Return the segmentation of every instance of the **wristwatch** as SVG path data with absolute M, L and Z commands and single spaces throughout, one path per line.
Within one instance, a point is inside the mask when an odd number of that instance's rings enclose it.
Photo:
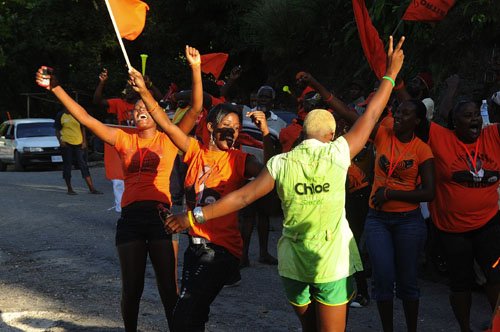
M 201 207 L 195 207 L 192 211 L 194 218 L 198 224 L 202 224 L 206 221 L 204 217 L 203 212 Z

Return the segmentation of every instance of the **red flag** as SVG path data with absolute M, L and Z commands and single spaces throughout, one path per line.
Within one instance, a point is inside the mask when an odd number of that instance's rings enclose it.
M 365 56 L 372 70 L 379 79 L 385 74 L 386 68 L 386 55 L 383 42 L 380 38 L 377 30 L 373 25 L 367 9 L 364 0 L 352 0 L 353 9 L 360 39 Z
M 455 4 L 455 0 L 413 0 L 408 7 L 405 13 L 402 18 L 403 20 L 416 21 L 425 21 L 429 22 L 442 20 L 447 14 L 450 8 Z
M 201 55 L 201 71 L 207 74 L 212 73 L 216 79 L 218 79 L 223 69 L 228 58 L 228 54 L 224 53 L 211 53 L 209 54 Z
M 146 17 L 146 11 L 149 10 L 149 6 L 145 3 L 139 0 L 109 0 L 110 5 L 117 25 L 120 32 L 121 37 L 130 40 L 135 40 L 140 35 L 144 28 Z

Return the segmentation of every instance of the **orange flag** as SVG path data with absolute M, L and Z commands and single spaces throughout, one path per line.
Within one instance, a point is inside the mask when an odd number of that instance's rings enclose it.
M 455 0 L 413 0 L 408 7 L 402 19 L 412 21 L 424 21 L 429 22 L 442 20 L 447 14 L 450 8 L 455 4 Z
M 117 25 L 120 32 L 121 37 L 130 40 L 135 40 L 140 35 L 144 28 L 145 24 L 147 10 L 149 10 L 149 6 L 145 2 L 138 0 L 109 0 L 110 5 Z
M 228 58 L 228 54 L 224 53 L 211 53 L 209 54 L 201 55 L 201 71 L 207 74 L 212 73 L 216 79 L 218 79 L 223 69 Z

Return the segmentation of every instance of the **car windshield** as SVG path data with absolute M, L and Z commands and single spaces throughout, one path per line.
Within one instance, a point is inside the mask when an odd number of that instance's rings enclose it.
M 45 123 L 31 123 L 19 124 L 17 127 L 16 134 L 17 138 L 39 137 L 50 136 L 55 136 L 55 129 L 52 122 L 47 122 Z

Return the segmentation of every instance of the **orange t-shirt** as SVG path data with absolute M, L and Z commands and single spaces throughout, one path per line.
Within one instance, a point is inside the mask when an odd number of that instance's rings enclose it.
M 389 114 L 383 118 L 380 122 L 380 126 L 383 126 L 389 128 L 393 128 L 394 123 L 394 119 L 392 115 L 393 114 Z
M 122 197 L 121 207 L 124 207 L 133 202 L 139 201 L 152 200 L 170 204 L 171 200 L 169 189 L 170 185 L 170 175 L 178 149 L 171 141 L 166 134 L 158 132 L 152 139 L 145 139 L 139 138 L 137 134 L 128 134 L 122 130 L 118 130 L 115 147 L 120 157 L 125 177 L 125 190 Z
M 479 228 L 487 223 L 498 211 L 498 187 L 500 172 L 500 135 L 497 124 L 491 125 L 483 129 L 478 140 L 479 153 L 476 162 L 477 176 L 475 176 L 471 160 L 467 153 L 466 147 L 473 160 L 476 154 L 476 143 L 462 145 L 453 131 L 431 122 L 429 143 L 435 156 L 436 174 L 436 193 L 434 201 L 429 204 L 432 220 L 439 229 L 449 232 L 465 232 Z
M 365 172 L 356 164 L 352 162 L 348 169 L 347 176 L 348 182 L 347 180 L 348 186 L 348 193 L 352 193 L 365 187 L 369 186 L 370 182 L 369 178 Z
M 369 203 L 371 208 L 374 208 L 371 198 L 380 187 L 385 186 L 390 189 L 396 190 L 409 191 L 415 190 L 419 182 L 419 166 L 427 160 L 434 157 L 429 146 L 417 137 L 414 137 L 412 141 L 407 143 L 400 142 L 395 136 L 392 128 L 388 128 L 383 126 L 379 126 L 375 139 L 376 152 L 374 182 Z M 388 212 L 404 212 L 413 210 L 418 208 L 420 204 L 393 200 L 390 200 L 382 205 L 382 210 Z M 394 170 L 390 177 L 388 176 L 389 170 L 391 164 L 396 165 Z M 391 161 L 391 156 L 392 144 L 394 144 L 394 149 L 392 164 Z
M 106 113 L 116 114 L 118 122 L 118 124 L 127 124 L 126 121 L 132 119 L 131 113 L 134 108 L 134 103 L 130 103 L 120 98 L 107 99 L 107 101 L 109 106 Z
M 189 209 L 210 204 L 233 191 L 243 186 L 246 182 L 244 174 L 247 154 L 237 149 L 225 151 L 211 151 L 195 139 L 191 137 L 189 147 L 184 157 L 184 162 L 189 165 L 185 179 L 186 202 Z M 238 226 L 238 212 L 234 212 L 225 216 L 211 220 L 203 224 L 197 224 L 189 230 L 190 235 L 204 238 L 227 249 L 232 254 L 239 258 L 242 254 L 242 248 L 243 244 Z

